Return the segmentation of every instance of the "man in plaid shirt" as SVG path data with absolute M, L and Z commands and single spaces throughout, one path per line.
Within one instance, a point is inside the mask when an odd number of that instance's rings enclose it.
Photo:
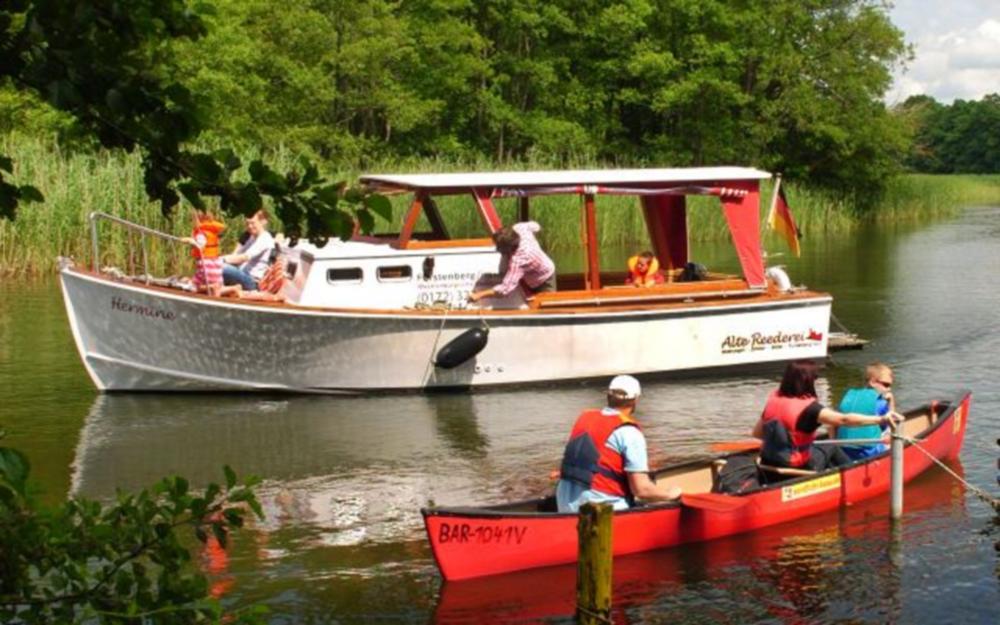
M 469 300 L 475 302 L 488 297 L 509 295 L 523 282 L 527 295 L 531 295 L 541 292 L 555 290 L 555 265 L 540 247 L 535 235 L 540 229 L 539 223 L 529 221 L 502 228 L 493 234 L 493 239 L 503 258 L 501 267 L 506 266 L 502 282 L 492 288 L 474 292 L 469 295 Z

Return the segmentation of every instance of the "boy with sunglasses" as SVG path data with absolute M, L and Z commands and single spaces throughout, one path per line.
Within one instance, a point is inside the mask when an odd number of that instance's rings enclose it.
M 891 390 L 894 382 L 893 372 L 889 366 L 880 362 L 873 362 L 865 368 L 865 387 L 848 389 L 843 398 L 839 407 L 840 412 L 889 417 L 901 421 L 902 417 L 896 412 L 895 400 Z M 877 425 L 839 426 L 830 436 L 839 439 L 872 439 L 879 438 L 886 439 L 887 431 Z M 853 461 L 884 453 L 889 447 L 884 443 L 866 444 L 851 446 L 843 446 L 844 451 Z

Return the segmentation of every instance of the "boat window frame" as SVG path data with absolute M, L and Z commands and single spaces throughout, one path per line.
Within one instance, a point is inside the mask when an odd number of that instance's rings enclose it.
M 328 267 L 326 271 L 326 278 L 327 284 L 334 286 L 341 286 L 362 284 L 364 281 L 364 269 L 360 266 L 350 266 L 348 267 Z M 335 279 L 331 277 L 332 273 L 339 271 L 357 271 L 357 278 L 351 278 Z
M 376 269 L 376 278 L 379 283 L 404 283 L 413 281 L 413 267 L 408 264 L 396 264 L 392 265 L 379 265 Z M 384 270 L 402 270 L 406 275 L 385 277 L 382 274 Z

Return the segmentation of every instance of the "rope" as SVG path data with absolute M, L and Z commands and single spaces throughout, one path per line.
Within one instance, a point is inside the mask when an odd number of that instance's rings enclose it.
M 428 379 L 428 373 L 434 374 L 436 373 L 433 367 L 434 358 L 437 351 L 437 347 L 446 321 L 451 308 L 449 307 L 444 309 L 444 314 L 431 351 L 428 360 L 423 378 L 426 380 Z
M 922 452 L 936 464 L 957 480 L 963 484 L 981 500 L 989 505 L 996 511 L 1000 512 L 1000 498 L 994 497 L 982 489 L 970 483 L 937 458 L 930 452 L 923 448 L 915 439 L 900 435 L 896 435 L 900 438 Z
M 599 613 L 588 609 L 581 605 L 577 604 L 576 608 L 578 612 L 590 617 L 602 623 L 612 624 L 613 622 L 609 615 Z
M 842 332 L 846 334 L 850 334 L 850 332 L 846 326 L 841 322 L 831 310 L 831 315 L 830 313 L 831 320 L 837 327 Z

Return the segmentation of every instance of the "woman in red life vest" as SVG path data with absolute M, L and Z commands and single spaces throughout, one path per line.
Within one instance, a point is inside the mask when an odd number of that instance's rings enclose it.
M 821 448 L 813 445 L 819 425 L 825 425 L 829 427 L 878 424 L 884 426 L 892 422 L 889 417 L 869 416 L 851 413 L 844 414 L 823 406 L 817 399 L 815 385 L 818 369 L 813 360 L 801 360 L 788 363 L 779 387 L 769 395 L 764 409 L 753 431 L 753 436 L 762 440 L 761 460 L 764 464 L 783 467 L 799 468 L 820 471 L 832 466 L 842 466 L 850 463 L 851 459 L 838 447 Z
M 629 274 L 626 280 L 626 284 L 638 287 L 647 287 L 659 285 L 664 283 L 664 277 L 659 268 L 659 262 L 651 251 L 644 251 L 639 254 L 633 256 L 628 259 L 628 264 Z
M 584 502 L 610 503 L 617 509 L 627 509 L 636 498 L 650 501 L 666 501 L 676 499 L 681 495 L 680 487 L 657 484 L 650 479 L 645 438 L 633 414 L 641 391 L 638 380 L 628 375 L 615 377 L 610 383 L 607 394 L 607 406 L 603 409 L 586 410 L 578 417 L 564 451 L 556 497 L 560 512 L 576 512 Z

